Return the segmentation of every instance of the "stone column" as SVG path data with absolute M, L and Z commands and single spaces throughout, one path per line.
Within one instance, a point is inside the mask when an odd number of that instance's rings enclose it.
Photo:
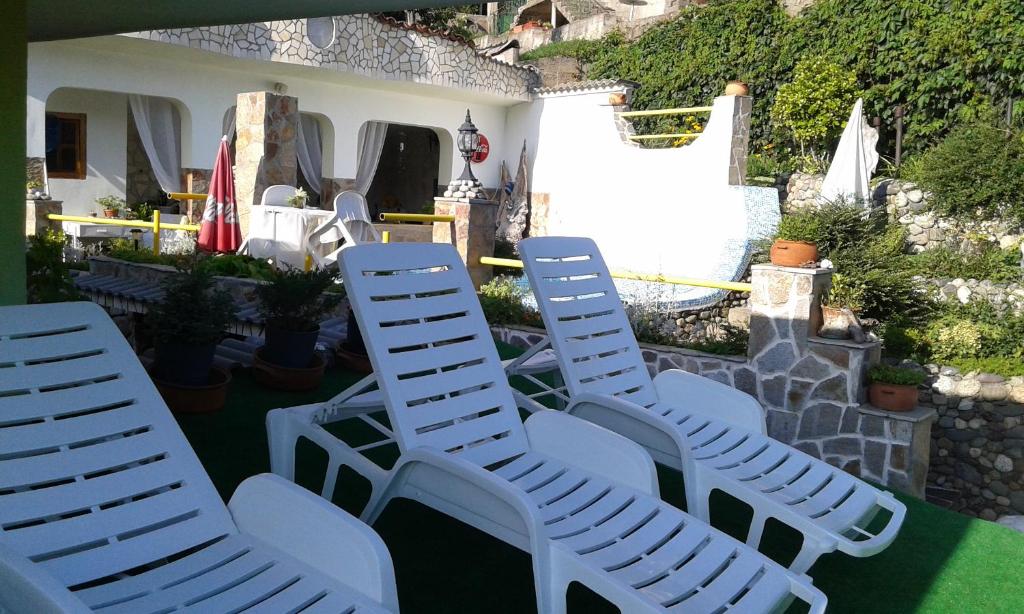
M 468 198 L 458 199 L 439 197 L 435 199 L 435 215 L 455 215 L 456 221 L 451 223 L 434 223 L 433 228 L 433 243 L 450 243 L 455 246 L 466 265 L 474 285 L 477 289 L 492 278 L 492 267 L 481 265 L 478 258 L 485 256 L 493 256 L 494 248 L 497 205 L 495 201 Z
M 732 122 L 732 140 L 730 154 L 729 185 L 745 185 L 747 159 L 751 123 L 752 105 L 752 96 L 736 96 Z
M 26 199 L 26 217 L 25 232 L 26 236 L 40 235 L 46 228 L 51 228 L 55 230 L 60 230 L 62 226 L 60 222 L 49 220 L 47 216 L 51 214 L 62 214 L 62 201 L 56 200 L 32 199 Z
M 236 183 L 236 197 L 242 234 L 247 234 L 251 207 L 259 203 L 264 190 L 269 186 L 279 184 L 296 185 L 297 173 L 296 148 L 296 133 L 298 117 L 297 98 L 268 92 L 240 93 L 237 98 L 236 123 L 237 136 L 235 177 Z

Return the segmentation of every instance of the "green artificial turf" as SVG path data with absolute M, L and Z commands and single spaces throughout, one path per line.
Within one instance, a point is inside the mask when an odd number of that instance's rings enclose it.
M 953 513 L 912 498 L 901 496 L 909 511 L 899 538 L 883 553 L 863 560 L 839 554 L 825 555 L 810 572 L 816 585 L 828 595 L 830 613 L 961 613 L 1024 612 L 1024 536 L 994 524 Z M 387 544 L 395 562 L 400 602 L 404 612 L 463 612 L 515 613 L 535 611 L 531 563 L 527 554 L 415 502 L 396 499 L 373 526 Z M 236 371 L 226 409 L 209 416 L 178 416 L 181 425 L 225 501 L 245 477 L 269 470 L 264 418 L 267 410 L 326 400 L 358 379 L 355 375 L 332 369 L 318 390 L 300 395 L 263 389 L 246 371 Z M 298 447 L 296 481 L 318 493 L 326 464 L 325 455 L 310 444 Z M 720 496 L 712 499 L 713 524 L 740 538 L 750 512 L 743 504 Z M 357 514 L 369 491 L 359 477 L 344 471 L 335 503 Z M 792 557 L 799 545 L 795 532 L 780 526 L 770 526 L 762 551 L 781 557 Z M 615 612 L 617 610 L 582 587 L 570 589 L 570 612 Z M 677 473 L 660 469 L 663 498 L 683 508 L 681 479 Z M 368 429 L 350 420 L 331 431 L 351 441 L 367 441 Z M 394 459 L 397 451 L 387 448 L 377 455 L 384 464 Z M 516 351 L 503 346 L 504 357 Z

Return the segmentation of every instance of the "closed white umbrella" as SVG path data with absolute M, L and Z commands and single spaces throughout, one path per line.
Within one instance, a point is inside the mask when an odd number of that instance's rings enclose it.
M 827 174 L 822 185 L 819 202 L 833 201 L 841 198 L 850 201 L 865 203 L 869 201 L 870 195 L 869 181 L 878 161 L 878 155 L 875 146 L 877 142 L 877 133 L 871 140 L 865 137 L 865 125 L 862 99 L 858 99 L 855 104 L 844 130 Z

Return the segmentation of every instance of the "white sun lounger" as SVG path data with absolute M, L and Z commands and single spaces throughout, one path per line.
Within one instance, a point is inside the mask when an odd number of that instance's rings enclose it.
M 318 424 L 346 411 L 335 403 L 274 411 L 268 416 L 273 466 L 291 477 L 296 442 L 301 436 L 315 441 L 330 452 L 329 473 L 344 463 L 376 483 L 362 518 L 372 523 L 392 497 L 412 498 L 532 554 L 538 612 L 554 614 L 566 612 L 565 592 L 570 582 L 579 581 L 627 612 L 778 612 L 795 597 L 810 604 L 811 612 L 824 612 L 826 597 L 804 577 L 795 575 L 748 547 L 659 500 L 654 463 L 642 448 L 620 436 L 557 411 L 536 413 L 523 426 L 466 269 L 450 244 L 358 245 L 341 253 L 341 269 L 368 351 L 401 455 L 391 472 L 384 472 L 337 439 L 332 439 Z
M 244 480 L 226 507 L 142 367 L 111 319 L 92 302 L 0 308 L 0 612 L 27 613 L 70 612 L 138 613 L 186 610 L 201 612 L 398 612 L 397 595 L 390 555 L 379 537 L 364 524 L 322 499 L 271 473 Z
M 758 547 L 766 519 L 773 518 L 799 531 L 805 539 L 801 550 L 789 568 L 801 574 L 809 569 L 820 555 L 837 550 L 861 558 L 881 552 L 895 539 L 905 515 L 905 506 L 888 493 L 881 491 L 839 469 L 768 437 L 761 406 L 750 396 L 729 386 L 679 370 L 664 371 L 651 379 L 608 270 L 594 241 L 585 238 L 541 237 L 523 240 L 518 247 L 571 400 L 567 412 L 611 429 L 643 445 L 656 461 L 683 471 L 688 511 L 708 522 L 710 492 L 717 488 L 751 505 L 754 514 L 746 544 Z M 883 508 L 893 515 L 878 533 L 869 533 L 866 526 Z M 537 409 L 538 405 L 519 399 L 525 409 Z

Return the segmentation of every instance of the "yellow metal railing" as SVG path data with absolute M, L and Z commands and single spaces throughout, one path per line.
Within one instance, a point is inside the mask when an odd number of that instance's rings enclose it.
M 625 272 L 611 271 L 612 278 L 662 283 L 719 289 L 742 292 L 748 292 L 752 290 L 752 283 L 708 280 L 657 275 L 650 275 Z M 482 265 L 501 266 L 515 268 L 523 268 L 521 260 L 490 257 L 481 257 L 479 261 Z
M 445 223 L 455 222 L 456 217 L 451 215 L 416 214 L 408 213 L 382 213 L 378 216 L 381 222 L 407 222 L 430 223 L 438 222 Z
M 169 192 L 168 197 L 175 200 L 199 200 L 206 201 L 209 195 L 205 194 L 191 193 L 173 192 Z
M 710 106 L 703 106 L 701 107 L 689 107 L 652 110 L 632 111 L 622 112 L 618 114 L 621 117 L 636 117 L 649 116 L 698 113 L 709 112 L 714 108 Z
M 639 140 L 679 138 L 695 138 L 702 135 L 699 133 L 676 133 L 674 134 L 637 135 L 631 135 L 627 138 L 634 141 Z
M 187 224 L 162 224 L 160 210 L 153 210 L 153 222 L 147 222 L 139 220 L 125 220 L 109 218 L 103 218 L 84 216 L 74 216 L 58 214 L 49 214 L 48 219 L 56 221 L 64 221 L 127 227 L 153 230 L 153 248 L 154 254 L 160 254 L 160 230 L 178 230 L 196 232 L 200 231 L 200 226 Z

